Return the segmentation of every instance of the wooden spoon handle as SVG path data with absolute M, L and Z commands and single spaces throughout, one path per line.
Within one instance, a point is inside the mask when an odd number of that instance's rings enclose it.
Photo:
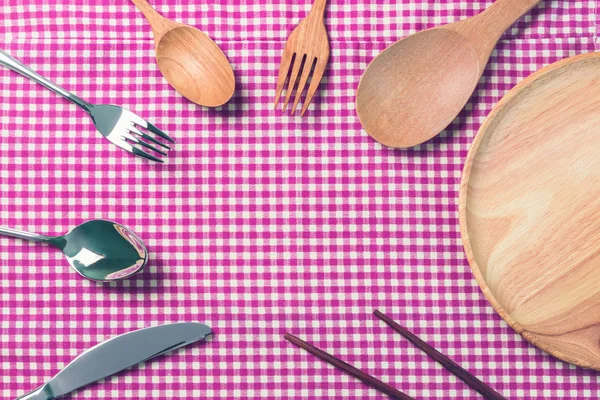
M 542 0 L 497 0 L 484 11 L 474 17 L 450 24 L 444 27 L 459 33 L 471 41 L 476 49 L 480 63 L 480 71 L 482 73 L 495 46 L 503 33 L 521 17 L 539 3 Z
M 497 0 L 480 15 L 486 18 L 487 22 L 495 28 L 497 36 L 499 37 L 520 18 L 538 4 L 542 0 Z
M 312 7 L 311 12 L 318 13 L 322 15 L 324 14 L 325 9 L 327 1 L 328 0 L 315 0 Z
M 165 18 L 159 13 L 149 4 L 147 0 L 131 0 L 134 5 L 141 11 L 149 22 L 152 28 L 155 38 L 155 42 L 158 43 L 161 37 L 167 32 L 174 27 L 175 23 Z

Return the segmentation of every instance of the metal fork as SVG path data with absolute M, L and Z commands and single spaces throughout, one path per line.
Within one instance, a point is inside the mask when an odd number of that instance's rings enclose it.
M 40 75 L 4 51 L 0 49 L 0 64 L 38 83 L 69 100 L 83 109 L 89 114 L 98 131 L 111 142 L 121 148 L 135 155 L 158 162 L 164 162 L 159 158 L 137 147 L 142 146 L 164 156 L 168 156 L 166 152 L 153 145 L 155 144 L 166 150 L 171 148 L 151 136 L 141 131 L 138 127 L 142 127 L 168 141 L 174 143 L 173 139 L 152 124 L 131 112 L 121 107 L 112 105 L 95 105 L 87 102 Z
M 327 0 L 316 0 L 309 14 L 294 30 L 288 38 L 282 57 L 276 89 L 274 108 L 277 109 L 288 74 L 290 75 L 283 107 L 284 112 L 297 83 L 297 89 L 291 113 L 294 114 L 311 72 L 313 72 L 301 114 L 304 115 L 314 95 L 323 76 L 329 58 L 330 48 L 327 32 L 324 22 L 324 12 Z

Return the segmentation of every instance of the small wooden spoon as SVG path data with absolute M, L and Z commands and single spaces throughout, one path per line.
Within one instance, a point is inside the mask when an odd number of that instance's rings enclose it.
M 359 118 L 363 127 L 374 139 L 387 146 L 397 148 L 411 147 L 429 140 L 447 127 L 461 111 L 473 93 L 495 46 L 503 33 L 518 19 L 542 0 L 498 0 L 486 10 L 475 17 L 408 36 L 392 45 L 375 58 L 362 76 L 358 89 L 356 105 Z
M 233 71 L 226 57 L 217 45 L 203 32 L 195 28 L 166 19 L 153 9 L 146 0 L 131 0 L 144 15 L 150 23 L 154 34 L 158 67 L 165 78 L 179 93 L 191 101 L 200 105 L 210 107 L 216 107 L 224 104 L 232 97 L 235 87 L 235 81 Z

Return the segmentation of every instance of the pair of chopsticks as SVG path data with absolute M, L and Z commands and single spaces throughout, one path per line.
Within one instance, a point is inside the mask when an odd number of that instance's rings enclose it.
M 393 329 L 399 333 L 460 379 L 487 399 L 502 400 L 506 400 L 504 397 L 434 348 L 378 310 L 375 310 L 374 315 L 381 319 Z M 346 372 L 394 399 L 405 400 L 414 399 L 393 387 L 339 359 L 286 332 L 285 339 L 323 360 Z

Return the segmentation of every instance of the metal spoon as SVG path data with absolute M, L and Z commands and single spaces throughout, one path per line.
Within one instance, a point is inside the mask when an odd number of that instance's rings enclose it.
M 141 271 L 148 261 L 148 251 L 140 238 L 127 228 L 117 223 L 104 220 L 92 220 L 78 226 L 65 235 L 56 237 L 45 236 L 4 227 L 0 227 L 0 234 L 35 241 L 48 243 L 58 248 L 64 253 L 72 268 L 81 275 L 90 280 L 108 282 L 127 278 Z

